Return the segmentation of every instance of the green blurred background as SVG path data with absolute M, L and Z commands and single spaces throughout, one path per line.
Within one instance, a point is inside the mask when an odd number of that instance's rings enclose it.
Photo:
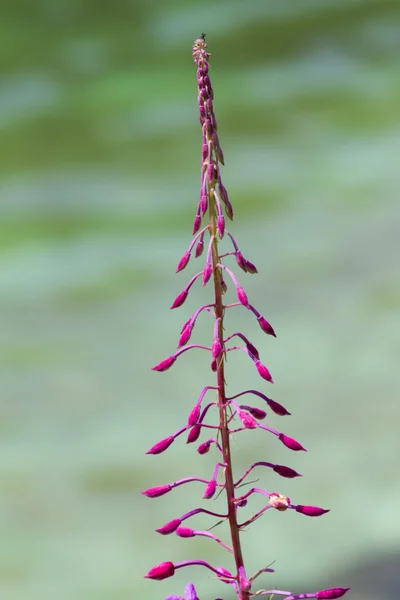
M 284 404 L 294 416 L 270 418 L 270 425 L 298 438 L 310 452 L 293 454 L 265 432 L 243 434 L 233 443 L 237 473 L 255 459 L 291 465 L 305 476 L 289 482 L 271 473 L 257 472 L 262 487 L 290 495 L 294 503 L 318 504 L 333 511 L 319 520 L 292 513 L 268 513 L 243 536 L 249 573 L 274 561 L 276 573 L 261 580 L 259 585 L 306 591 L 336 585 L 353 585 L 352 599 L 398 600 L 400 535 L 399 422 L 398 384 L 400 281 L 399 277 L 400 27 L 399 3 L 385 0 L 263 0 L 203 2 L 175 1 L 18 0 L 3 5 L 0 26 L 1 230 L 0 234 L 1 426 L 0 469 L 0 592 L 6 600 L 125 600 L 133 598 L 163 598 L 168 592 L 181 593 L 188 578 L 197 582 L 200 599 L 232 598 L 228 589 L 197 568 L 158 584 L 141 578 L 158 561 L 204 557 L 230 568 L 229 558 L 209 541 L 156 536 L 153 529 L 201 502 L 202 486 L 194 484 L 153 502 L 140 495 L 140 489 L 191 475 L 210 477 L 214 462 L 212 454 L 200 458 L 181 438 L 160 458 L 143 455 L 152 444 L 181 426 L 203 386 L 214 382 L 203 353 L 186 354 L 167 374 L 152 373 L 149 368 L 174 350 L 180 327 L 202 300 L 209 300 L 210 289 L 193 288 L 185 307 L 170 314 L 169 305 L 196 267 L 174 276 L 176 263 L 188 245 L 198 193 L 200 146 L 195 70 L 191 58 L 191 42 L 205 30 L 212 55 L 212 78 L 221 143 L 226 159 L 223 177 L 236 213 L 231 228 L 245 255 L 259 266 L 259 276 L 239 275 L 251 300 L 276 328 L 278 340 L 265 336 L 247 311 L 231 312 L 226 325 L 232 332 L 241 327 L 258 347 L 276 382 L 273 388 L 258 378 L 245 356 L 230 357 L 227 374 L 230 392 L 256 386 Z M 199 321 L 197 340 L 210 340 L 211 325 L 205 317 Z M 210 522 L 199 517 L 193 526 L 206 528 Z M 209 503 L 212 511 L 222 507 L 219 500 Z

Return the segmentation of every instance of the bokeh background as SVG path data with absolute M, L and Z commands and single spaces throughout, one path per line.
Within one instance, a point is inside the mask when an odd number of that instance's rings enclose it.
M 270 419 L 270 424 L 302 441 L 309 453 L 292 453 L 263 431 L 244 434 L 233 443 L 237 472 L 256 459 L 291 465 L 304 476 L 289 482 L 271 473 L 257 472 L 262 487 L 288 494 L 294 502 L 327 506 L 332 512 L 318 520 L 292 513 L 268 513 L 243 537 L 249 573 L 274 561 L 275 574 L 260 580 L 260 586 L 306 591 L 337 585 L 353 586 L 352 599 L 398 600 L 400 587 L 399 368 L 399 280 L 400 5 L 388 0 L 263 0 L 203 2 L 180 1 L 18 0 L 3 5 L 0 23 L 0 124 L 1 132 L 0 307 L 1 431 L 0 454 L 0 592 L 6 600 L 123 600 L 181 594 L 186 580 L 196 580 L 201 600 L 231 599 L 230 590 L 197 568 L 160 583 L 143 580 L 142 575 L 157 562 L 202 557 L 230 568 L 229 557 L 207 540 L 182 540 L 158 536 L 152 530 L 188 509 L 201 505 L 202 484 L 193 484 L 152 502 L 139 494 L 141 489 L 190 475 L 210 477 L 215 457 L 201 457 L 180 438 L 162 457 L 144 456 L 145 450 L 183 424 L 202 387 L 214 381 L 203 353 L 186 354 L 167 374 L 151 373 L 150 368 L 175 349 L 180 326 L 203 300 L 209 299 L 210 289 L 193 288 L 186 305 L 170 314 L 169 305 L 196 267 L 174 276 L 176 263 L 188 245 L 198 193 L 200 145 L 195 72 L 191 59 L 191 42 L 205 31 L 212 54 L 212 78 L 221 143 L 227 163 L 222 175 L 235 210 L 234 232 L 245 255 L 259 266 L 259 276 L 239 275 L 251 300 L 276 328 L 277 341 L 264 335 L 246 311 L 229 314 L 227 328 L 244 330 L 258 347 L 276 382 L 273 388 L 258 378 L 245 356 L 230 357 L 227 374 L 230 392 L 257 386 L 290 409 L 292 417 Z M 210 340 L 212 324 L 203 316 L 197 329 L 198 340 Z M 198 517 L 195 527 L 207 527 L 211 523 Z M 212 510 L 221 508 L 220 501 L 211 501 Z

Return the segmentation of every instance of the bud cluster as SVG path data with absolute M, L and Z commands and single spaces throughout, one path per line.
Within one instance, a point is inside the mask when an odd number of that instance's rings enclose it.
M 295 478 L 301 475 L 288 466 L 262 461 L 253 462 L 236 482 L 233 477 L 230 444 L 233 435 L 245 430 L 261 429 L 273 435 L 288 449 L 296 452 L 306 450 L 299 441 L 262 422 L 268 417 L 265 407 L 278 417 L 290 415 L 286 408 L 260 391 L 247 389 L 229 397 L 226 395 L 224 367 L 227 353 L 241 350 L 251 360 L 260 379 L 272 384 L 273 378 L 267 366 L 261 361 L 258 349 L 241 331 L 226 336 L 224 322 L 226 311 L 236 307 L 244 308 L 254 315 L 261 330 L 268 335 L 275 337 L 274 329 L 262 314 L 251 304 L 245 291 L 232 271 L 223 263 L 233 257 L 237 265 L 244 273 L 255 274 L 258 270 L 242 253 L 236 240 L 226 226 L 225 217 L 233 220 L 233 210 L 221 178 L 220 165 L 225 163 L 220 145 L 213 105 L 214 95 L 209 75 L 209 53 L 203 36 L 194 42 L 193 53 L 194 62 L 197 67 L 198 103 L 202 136 L 201 188 L 193 228 L 193 239 L 177 266 L 176 272 L 184 270 L 192 257 L 201 258 L 206 242 L 207 250 L 203 266 L 173 301 L 171 309 L 181 307 L 185 302 L 193 285 L 201 279 L 203 287 L 212 281 L 214 296 L 212 303 L 198 307 L 181 329 L 176 351 L 152 369 L 161 372 L 170 369 L 185 352 L 197 348 L 209 354 L 211 371 L 214 375 L 214 384 L 205 386 L 200 393 L 184 424 L 179 429 L 151 447 L 147 454 L 159 454 L 167 450 L 179 436 L 186 435 L 186 444 L 197 443 L 202 434 L 212 431 L 212 437 L 202 440 L 196 450 L 201 455 L 216 451 L 218 459 L 209 479 L 190 477 L 150 488 L 141 492 L 147 497 L 156 498 L 166 495 L 176 488 L 195 482 L 203 483 L 203 500 L 211 500 L 219 491 L 226 494 L 226 512 L 221 514 L 199 507 L 177 516 L 155 530 L 163 536 L 174 534 L 182 538 L 207 537 L 233 555 L 235 567 L 233 573 L 222 567 L 215 567 L 204 560 L 195 559 L 176 563 L 166 561 L 151 568 L 145 578 L 162 580 L 173 576 L 177 569 L 197 565 L 212 571 L 219 581 L 233 587 L 238 600 L 247 600 L 254 596 L 281 596 L 286 600 L 296 600 L 301 598 L 334 599 L 342 597 L 349 588 L 334 588 L 313 593 L 294 594 L 288 591 L 269 589 L 254 590 L 255 581 L 260 575 L 274 571 L 268 567 L 262 568 L 250 576 L 246 573 L 240 538 L 240 533 L 270 508 L 284 513 L 288 509 L 309 517 L 318 517 L 329 511 L 320 507 L 293 503 L 283 494 L 254 487 L 241 495 L 237 494 L 251 471 L 263 466 L 283 478 Z M 228 523 L 231 543 L 227 544 L 212 533 L 189 527 L 188 523 L 202 512 L 217 519 L 217 524 Z M 214 319 L 213 332 L 209 347 L 189 342 L 199 316 L 205 312 Z M 240 511 L 254 493 L 265 497 L 265 505 L 244 522 L 240 518 Z M 199 600 L 194 585 L 188 582 L 183 596 L 170 595 L 164 600 Z M 228 289 L 228 281 L 234 287 L 237 302 L 225 303 L 224 296 Z M 263 401 L 262 407 L 251 404 L 240 404 L 242 396 Z M 214 406 L 219 416 L 218 424 L 209 423 L 210 410 Z M 224 237 L 233 248 L 221 255 L 219 247 Z M 233 345 L 232 339 L 239 340 L 239 345 Z M 212 392 L 214 399 L 206 401 Z

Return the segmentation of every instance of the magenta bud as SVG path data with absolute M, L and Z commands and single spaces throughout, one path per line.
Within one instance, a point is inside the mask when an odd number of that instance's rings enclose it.
M 175 532 L 179 537 L 185 538 L 194 537 L 195 535 L 194 530 L 190 528 L 186 527 L 178 527 Z
M 273 412 L 278 415 L 281 416 L 291 415 L 281 404 L 269 398 L 265 397 L 265 399 L 267 403 Z
M 231 220 L 233 220 L 233 209 L 232 205 L 229 200 L 225 200 L 224 202 L 225 206 L 225 210 L 227 217 Z
M 185 326 L 182 331 L 178 342 L 178 348 L 179 348 L 184 345 L 189 341 L 193 329 L 193 325 L 192 325 L 189 320 L 189 323 L 185 325 Z
M 212 344 L 211 353 L 214 360 L 217 360 L 220 356 L 222 354 L 223 348 L 218 338 L 216 338 Z
M 216 569 L 218 572 L 218 577 L 222 580 L 226 579 L 225 578 L 229 580 L 228 582 L 230 583 L 234 578 L 232 574 L 226 569 L 223 567 L 219 567 Z
M 312 517 L 317 517 L 322 515 L 330 511 L 330 509 L 323 509 L 319 507 L 311 506 L 297 505 L 295 510 L 299 513 Z
M 172 533 L 178 528 L 182 521 L 178 518 L 172 520 L 161 527 L 155 530 L 157 532 L 163 535 L 167 535 Z
M 211 277 L 212 273 L 212 267 L 210 263 L 206 263 L 206 264 L 203 271 L 202 282 L 203 286 L 205 286 L 207 284 Z
M 174 309 L 183 305 L 187 298 L 188 294 L 188 290 L 186 289 L 182 290 L 175 299 L 173 303 L 170 308 L 173 309 Z
M 199 231 L 201 224 L 201 219 L 200 215 L 196 214 L 194 221 L 192 233 L 193 235 L 197 233 Z
M 238 500 L 237 505 L 239 507 L 243 507 L 247 505 L 247 499 L 243 499 L 239 501 Z
M 333 600 L 341 597 L 345 595 L 350 589 L 351 588 L 331 588 L 331 589 L 319 591 L 316 595 L 315 598 L 318 600 Z
M 262 316 L 260 315 L 257 320 L 262 330 L 266 333 L 275 337 L 276 337 L 274 330 L 267 320 Z
M 170 484 L 164 484 L 166 485 L 162 485 L 147 489 L 148 490 L 143 490 L 141 493 L 147 497 L 152 498 L 154 498 L 162 496 L 171 491 L 172 487 Z
M 258 271 L 255 265 L 251 262 L 249 260 L 245 259 L 245 261 L 246 271 L 251 274 L 257 274 L 258 272 Z
M 225 219 L 223 215 L 219 215 L 217 221 L 217 228 L 218 234 L 221 240 L 223 238 L 225 230 Z
M 159 363 L 159 364 L 152 368 L 152 370 L 156 371 L 161 372 L 168 370 L 174 363 L 176 361 L 176 357 L 174 356 L 170 356 L 164 360 Z
M 259 360 L 255 360 L 255 365 L 260 376 L 271 383 L 273 383 L 273 380 L 271 375 L 269 371 L 266 366 L 262 364 Z
M 208 440 L 199 445 L 197 452 L 201 455 L 207 454 L 209 450 L 212 442 L 212 440 Z
M 202 147 L 202 161 L 204 162 L 208 155 L 208 146 L 207 144 L 203 144 Z
M 257 407 L 253 407 L 245 405 L 241 405 L 240 408 L 247 410 L 252 416 L 258 420 L 262 420 L 266 418 L 267 414 L 264 410 L 260 409 Z
M 272 470 L 281 476 L 287 478 L 294 478 L 300 476 L 302 476 L 293 469 L 283 465 L 274 465 Z
M 195 250 L 195 258 L 197 258 L 201 256 L 203 252 L 204 248 L 204 241 L 201 239 L 200 239 L 197 244 Z
M 238 299 L 241 304 L 247 308 L 248 308 L 249 304 L 247 296 L 244 290 L 241 286 L 237 286 L 236 290 L 237 296 Z
M 199 205 L 201 214 L 202 214 L 203 217 L 207 211 L 208 207 L 208 198 L 206 194 L 203 194 L 200 199 L 200 203 Z
M 211 480 L 207 485 L 204 492 L 203 497 L 203 499 L 208 499 L 212 498 L 215 493 L 217 486 L 217 484 L 215 480 Z
M 191 252 L 186 252 L 182 257 L 179 262 L 176 269 L 176 273 L 177 273 L 182 270 L 186 267 L 190 259 L 191 254 L 189 253 Z
M 279 439 L 285 446 L 294 451 L 306 451 L 306 449 L 298 442 L 294 439 L 282 433 L 278 435 Z
M 162 580 L 173 576 L 175 572 L 175 568 L 173 563 L 169 561 L 164 562 L 159 564 L 160 565 L 154 566 L 151 570 L 150 568 L 149 572 L 143 577 L 155 580 Z
M 247 270 L 244 257 L 240 251 L 236 251 L 235 256 L 237 264 L 242 270 L 246 272 Z
M 217 362 L 214 358 L 211 363 L 210 367 L 213 372 L 216 372 L 217 370 Z
M 172 436 L 170 436 L 162 440 L 157 443 L 146 452 L 146 454 L 159 454 L 163 452 L 173 443 L 175 438 Z
M 253 429 L 257 428 L 258 425 L 256 419 L 246 411 L 239 411 L 238 415 L 241 421 L 245 428 L 249 429 Z
M 212 163 L 209 163 L 207 166 L 207 179 L 210 181 L 208 182 L 212 182 L 214 171 L 214 167 Z
M 195 424 L 190 430 L 187 439 L 187 444 L 192 443 L 194 443 L 199 437 L 201 430 L 201 425 L 199 424 Z
M 189 415 L 187 423 L 187 427 L 191 427 L 197 423 L 200 416 L 200 410 L 201 412 L 200 404 L 196 403 L 194 407 Z

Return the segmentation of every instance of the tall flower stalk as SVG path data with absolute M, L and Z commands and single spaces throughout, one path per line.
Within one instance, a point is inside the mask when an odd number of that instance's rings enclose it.
M 153 567 L 145 576 L 150 579 L 161 580 L 172 577 L 176 570 L 197 564 L 213 573 L 219 581 L 233 587 L 238 600 L 247 600 L 255 596 L 281 596 L 286 600 L 311 598 L 332 600 L 343 596 L 350 588 L 333 588 L 312 593 L 294 594 L 289 591 L 270 589 L 255 589 L 255 580 L 262 574 L 274 572 L 269 566 L 262 567 L 250 577 L 247 573 L 241 543 L 241 532 L 269 509 L 284 511 L 291 509 L 308 517 L 318 517 L 329 511 L 319 507 L 294 503 L 285 495 L 255 487 L 239 495 L 238 491 L 252 470 L 261 467 L 269 469 L 284 478 L 294 478 L 301 475 L 290 467 L 265 461 L 254 462 L 236 482 L 233 475 L 231 441 L 233 435 L 246 429 L 262 429 L 270 433 L 291 451 L 305 451 L 304 447 L 296 440 L 262 422 L 268 414 L 262 407 L 240 403 L 244 397 L 261 400 L 275 415 L 282 416 L 290 414 L 283 406 L 258 390 L 248 389 L 227 397 L 225 381 L 225 361 L 229 352 L 243 351 L 253 363 L 259 376 L 267 382 L 274 383 L 269 370 L 260 360 L 258 350 L 241 331 L 225 336 L 225 312 L 239 306 L 253 313 L 261 330 L 271 336 L 276 336 L 272 326 L 250 302 L 244 289 L 232 271 L 224 263 L 233 259 L 242 271 L 249 274 L 257 273 L 257 267 L 243 255 L 235 238 L 226 227 L 225 218 L 233 220 L 233 211 L 227 191 L 222 182 L 220 165 L 225 163 L 219 140 L 213 104 L 214 95 L 209 76 L 209 57 L 204 36 L 194 41 L 192 56 L 197 69 L 198 101 L 202 138 L 201 181 L 200 194 L 193 226 L 193 239 L 178 263 L 177 272 L 186 268 L 193 254 L 195 258 L 201 257 L 206 243 L 207 249 L 204 266 L 189 282 L 173 301 L 171 308 L 176 309 L 184 304 L 193 285 L 200 279 L 204 287 L 212 281 L 214 296 L 212 303 L 199 307 L 182 327 L 176 352 L 152 368 L 156 371 L 167 371 L 187 351 L 199 348 L 210 355 L 214 383 L 204 387 L 190 412 L 186 423 L 175 432 L 153 445 L 147 454 L 159 454 L 167 450 L 179 436 L 187 432 L 187 443 L 195 443 L 202 434 L 211 431 L 214 436 L 201 442 L 197 449 L 200 455 L 208 453 L 212 447 L 219 456 L 210 480 L 197 477 L 190 477 L 144 490 L 143 494 L 150 498 L 160 497 L 179 487 L 198 481 L 204 484 L 203 500 L 210 500 L 217 492 L 225 492 L 226 510 L 222 515 L 201 507 L 176 517 L 155 530 L 162 535 L 175 534 L 183 538 L 199 536 L 208 537 L 233 556 L 234 568 L 232 572 L 223 567 L 214 567 L 205 560 L 197 559 L 175 563 L 169 560 Z M 229 528 L 229 544 L 223 541 L 209 530 L 203 531 L 190 528 L 186 522 L 202 512 L 217 519 L 217 525 L 226 522 Z M 210 345 L 188 344 L 200 313 L 208 313 L 214 320 L 213 335 Z M 266 505 L 244 522 L 240 517 L 240 510 L 255 493 L 265 497 Z M 185 589 L 185 600 L 199 600 L 193 583 L 188 583 Z M 226 303 L 224 298 L 228 288 L 228 280 L 234 286 L 237 302 Z M 208 419 L 211 407 L 216 407 L 219 419 L 218 424 L 210 424 Z M 227 240 L 232 249 L 223 253 L 219 248 L 222 240 Z M 182 596 L 170 595 L 165 600 L 183 600 Z M 205 397 L 214 394 L 214 399 L 206 404 Z

